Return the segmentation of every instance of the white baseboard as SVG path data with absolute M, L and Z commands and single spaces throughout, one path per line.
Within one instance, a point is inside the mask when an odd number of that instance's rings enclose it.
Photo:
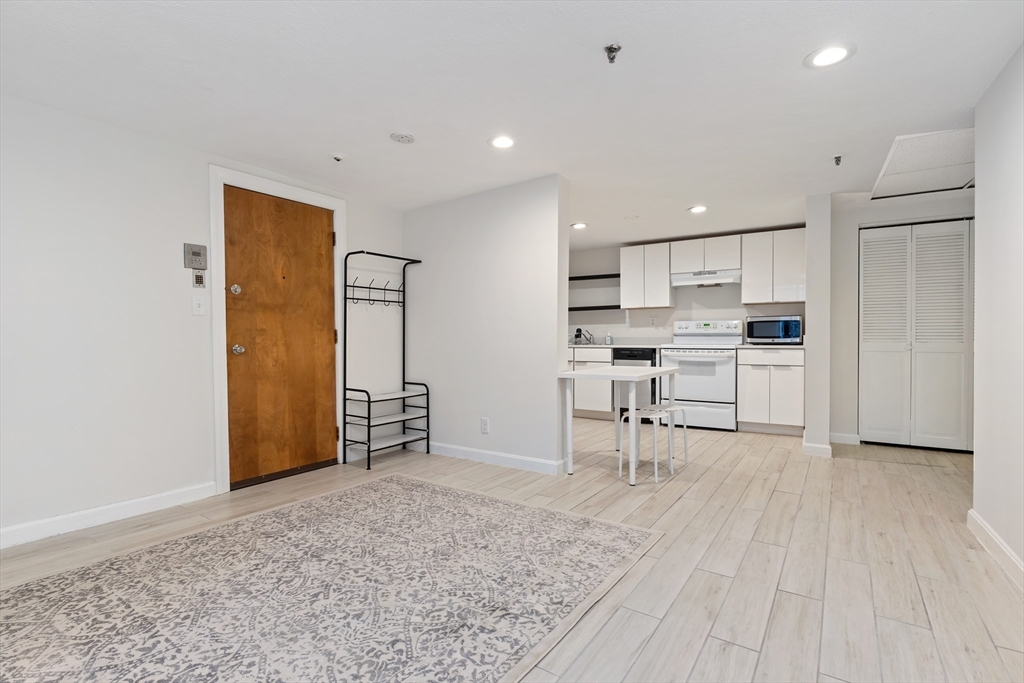
M 800 426 L 783 425 L 737 421 L 737 431 L 742 432 L 762 433 L 769 434 L 791 436 L 804 436 L 804 428 Z
M 431 442 L 431 452 L 443 455 L 492 464 L 547 474 L 558 474 L 564 469 L 564 460 L 555 461 L 512 454 L 469 448 L 447 444 Z
M 44 519 L 0 528 L 0 549 L 131 517 L 171 507 L 214 495 L 217 491 L 214 480 L 192 486 Z
M 830 433 L 830 442 L 834 443 L 852 445 L 860 445 L 860 440 L 859 435 L 855 434 Z
M 832 457 L 832 450 L 830 444 L 814 444 L 804 441 L 802 447 L 802 452 L 805 454 L 826 457 Z
M 967 520 L 967 525 L 985 548 L 996 560 L 1019 589 L 1024 590 L 1024 563 L 992 528 L 989 524 L 982 519 L 975 510 L 971 509 L 968 513 Z

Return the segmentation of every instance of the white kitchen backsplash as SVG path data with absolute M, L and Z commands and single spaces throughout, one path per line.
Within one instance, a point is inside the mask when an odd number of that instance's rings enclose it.
M 592 333 L 597 341 L 602 341 L 607 334 L 612 335 L 614 343 L 651 343 L 655 341 L 666 343 L 671 340 L 673 323 L 677 320 L 742 320 L 749 316 L 772 315 L 804 315 L 804 303 L 766 304 L 746 307 L 740 303 L 740 284 L 727 284 L 720 287 L 678 287 L 674 289 L 675 307 L 671 308 L 569 312 L 569 337 L 580 327 Z

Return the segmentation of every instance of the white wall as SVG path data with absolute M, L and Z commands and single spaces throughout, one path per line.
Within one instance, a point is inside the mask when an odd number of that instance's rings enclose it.
M 209 164 L 218 164 L 335 196 L 343 195 L 189 148 L 70 115 L 3 94 L 0 116 L 0 172 L 3 198 L 0 219 L 0 544 L 8 544 L 212 493 L 214 464 L 212 349 L 210 317 L 192 317 L 190 272 L 183 267 L 182 242 L 210 243 Z M 401 248 L 401 213 L 348 198 L 348 248 Z
M 805 426 L 803 448 L 805 453 L 830 457 L 830 367 L 831 269 L 830 265 L 831 243 L 831 195 L 807 196 L 806 203 L 806 312 L 807 327 L 804 340 L 805 352 Z
M 973 528 L 992 553 L 1005 562 L 1019 586 L 1024 582 L 1024 462 L 1024 355 L 1021 348 L 1024 337 L 1024 200 L 1024 48 L 1019 49 L 976 105 L 976 166 L 977 176 L 975 250 L 976 275 L 975 362 L 975 458 Z
M 560 209 L 565 197 L 564 181 L 553 175 L 404 213 L 404 246 L 409 256 L 424 260 L 409 277 L 409 378 L 430 384 L 432 451 L 552 473 L 559 470 L 557 372 L 565 362 L 559 328 L 565 323 L 561 280 L 567 276 L 566 238 L 559 225 Z M 491 419 L 491 434 L 480 434 L 480 417 Z
M 859 359 L 858 343 L 859 271 L 859 225 L 883 222 L 910 223 L 916 220 L 933 220 L 938 218 L 971 216 L 974 212 L 974 189 L 904 197 L 870 200 L 870 193 L 832 194 L 831 227 L 831 355 L 830 382 L 831 442 L 858 443 L 858 393 Z

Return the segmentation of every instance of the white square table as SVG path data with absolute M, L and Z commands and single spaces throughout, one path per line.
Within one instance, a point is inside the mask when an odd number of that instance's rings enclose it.
M 617 446 L 621 449 L 621 428 L 618 383 L 624 382 L 628 383 L 629 433 L 630 444 L 629 461 L 629 484 L 633 487 L 636 483 L 635 473 L 639 443 L 639 427 L 636 417 L 636 398 L 637 384 L 667 375 L 669 383 L 668 397 L 670 406 L 675 404 L 675 377 L 681 368 L 677 367 L 654 367 L 620 366 L 610 365 L 606 367 L 588 367 L 583 369 L 559 372 L 558 378 L 563 384 L 566 403 L 565 418 L 565 426 L 567 461 L 567 474 L 573 475 L 572 423 L 573 419 L 573 379 L 609 380 L 613 382 L 613 391 Z M 668 411 L 669 431 L 669 458 L 673 456 L 674 426 L 674 411 Z

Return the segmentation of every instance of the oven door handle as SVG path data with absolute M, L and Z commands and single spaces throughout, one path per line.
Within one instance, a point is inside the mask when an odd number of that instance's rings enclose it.
M 666 352 L 663 353 L 663 358 L 679 362 L 708 362 L 727 361 L 736 358 L 736 353 L 731 351 L 719 354 L 694 354 Z

